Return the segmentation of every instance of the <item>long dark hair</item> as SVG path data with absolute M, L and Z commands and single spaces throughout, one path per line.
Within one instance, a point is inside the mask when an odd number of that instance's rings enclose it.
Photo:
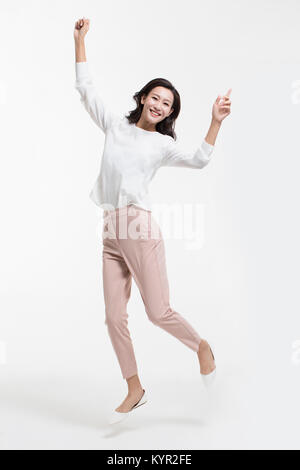
M 172 136 L 176 140 L 175 126 L 175 122 L 180 112 L 181 107 L 181 103 L 180 96 L 178 92 L 171 82 L 166 79 L 162 78 L 155 78 L 147 83 L 142 89 L 134 94 L 133 97 L 137 105 L 136 109 L 129 111 L 129 115 L 125 116 L 130 123 L 136 123 L 139 121 L 144 105 L 140 102 L 143 95 L 147 96 L 151 91 L 154 87 L 161 86 L 170 89 L 172 92 L 174 97 L 172 106 L 173 110 L 171 114 L 163 120 L 159 122 L 156 126 L 156 131 L 162 134 L 166 134 Z

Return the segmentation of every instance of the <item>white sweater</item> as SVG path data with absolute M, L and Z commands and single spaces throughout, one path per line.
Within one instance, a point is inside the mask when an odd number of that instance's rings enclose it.
M 209 162 L 214 146 L 209 144 L 204 139 L 198 148 L 192 151 L 185 151 L 171 136 L 152 131 L 148 131 L 131 124 L 125 116 L 121 118 L 113 113 L 98 95 L 90 75 L 87 62 L 75 62 L 76 79 L 75 86 L 79 93 L 81 101 L 93 120 L 105 134 L 105 139 L 100 172 L 89 196 L 96 204 L 104 209 L 111 209 L 124 206 L 131 203 L 147 210 L 151 210 L 151 202 L 148 192 L 148 186 L 160 166 L 174 166 L 201 169 Z

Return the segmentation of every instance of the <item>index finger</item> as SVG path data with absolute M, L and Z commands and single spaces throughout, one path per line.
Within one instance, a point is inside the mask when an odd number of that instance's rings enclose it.
M 230 97 L 230 96 L 232 89 L 230 88 L 225 95 L 225 96 Z

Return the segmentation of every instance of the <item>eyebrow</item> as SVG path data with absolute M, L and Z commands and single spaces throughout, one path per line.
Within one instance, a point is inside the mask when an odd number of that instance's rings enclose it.
M 170 104 L 171 102 L 172 101 L 166 98 L 164 100 L 169 102 Z M 157 93 L 153 93 L 153 95 L 155 95 L 159 97 L 161 96 Z

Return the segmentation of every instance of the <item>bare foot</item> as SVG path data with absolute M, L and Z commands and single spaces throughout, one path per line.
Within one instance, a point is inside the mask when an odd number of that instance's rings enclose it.
M 143 389 L 137 389 L 129 393 L 128 391 L 128 393 L 126 397 L 119 407 L 115 409 L 115 411 L 120 412 L 129 412 L 132 408 L 142 397 L 144 393 Z
M 211 373 L 215 368 L 215 362 L 209 345 L 207 341 L 203 339 L 202 339 L 199 345 L 199 347 L 198 352 L 197 352 L 200 365 L 200 373 L 205 375 Z

